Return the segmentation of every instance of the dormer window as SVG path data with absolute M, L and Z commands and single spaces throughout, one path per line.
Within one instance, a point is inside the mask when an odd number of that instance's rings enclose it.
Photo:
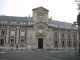
M 65 27 L 63 26 L 59 26 L 63 28 Z
M 71 27 L 67 27 L 65 28 L 69 28 Z
M 21 22 L 19 23 L 21 24 L 25 24 L 27 23 Z
M 7 21 L 1 21 L 1 23 L 7 23 Z
M 17 24 L 17 22 L 9 22 L 12 24 Z

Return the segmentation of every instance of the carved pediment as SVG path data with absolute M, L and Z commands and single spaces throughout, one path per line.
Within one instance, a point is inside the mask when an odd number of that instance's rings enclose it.
M 35 8 L 31 11 L 37 10 L 41 11 L 45 11 L 49 12 L 50 11 L 45 8 L 41 6 L 42 7 Z

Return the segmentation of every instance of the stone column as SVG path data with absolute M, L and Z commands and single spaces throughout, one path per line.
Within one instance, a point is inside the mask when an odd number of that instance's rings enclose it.
M 74 44 L 73 41 L 73 32 L 71 30 L 71 44 L 70 42 L 71 46 L 70 49 L 73 49 Z
M 61 48 L 61 33 L 60 32 L 61 32 L 59 28 L 59 45 L 58 44 L 59 48 L 60 50 Z M 58 35 L 58 34 L 57 33 L 57 35 Z
M 17 27 L 16 36 L 16 44 L 18 44 L 19 40 L 19 27 Z
M 65 32 L 66 44 L 65 43 L 67 49 L 67 29 Z
M 73 39 L 73 35 L 71 31 L 71 45 L 73 48 L 74 44 Z
M 6 37 L 6 46 L 8 46 L 10 42 L 9 41 L 9 26 L 7 26 Z

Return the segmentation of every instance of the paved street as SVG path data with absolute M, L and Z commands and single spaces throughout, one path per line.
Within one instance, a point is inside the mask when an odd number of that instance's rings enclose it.
M 77 56 L 73 54 L 74 52 L 74 50 L 64 50 L 60 51 L 11 51 L 3 52 L 1 53 L 0 51 L 0 60 L 80 60 L 80 56 Z

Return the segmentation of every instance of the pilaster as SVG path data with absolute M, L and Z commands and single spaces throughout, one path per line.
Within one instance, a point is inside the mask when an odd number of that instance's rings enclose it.
M 11 27 L 7 26 L 6 37 L 6 46 L 9 45 L 9 28 Z

